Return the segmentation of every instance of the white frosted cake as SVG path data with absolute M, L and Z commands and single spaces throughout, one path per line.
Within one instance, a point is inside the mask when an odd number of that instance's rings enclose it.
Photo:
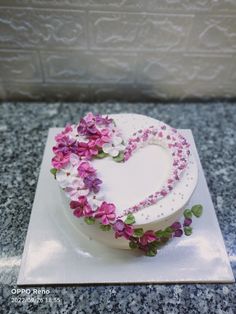
M 164 123 L 146 116 L 134 114 L 117 114 L 106 116 L 96 115 L 89 113 L 76 125 L 67 125 L 63 131 L 56 136 L 56 141 L 53 151 L 55 155 L 52 161 L 53 169 L 51 170 L 60 186 L 63 204 L 63 210 L 65 215 L 78 231 L 90 238 L 114 248 L 129 249 L 141 249 L 146 255 L 154 256 L 162 245 L 173 237 L 179 237 L 183 234 L 190 235 L 192 231 L 192 216 L 200 217 L 202 210 L 201 204 L 186 210 L 186 206 L 197 184 L 198 174 L 197 165 L 188 142 L 180 132 Z M 184 222 L 180 221 L 184 213 Z

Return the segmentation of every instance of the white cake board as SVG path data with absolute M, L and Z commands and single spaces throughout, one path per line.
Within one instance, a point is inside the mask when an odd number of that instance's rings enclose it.
M 54 136 L 60 129 L 52 128 L 49 132 L 40 172 L 35 198 L 32 211 L 17 283 L 19 285 L 75 284 L 112 283 L 205 283 L 221 282 L 228 283 L 235 281 L 225 248 L 222 236 L 211 199 L 192 135 L 191 130 L 181 130 L 182 134 L 189 140 L 198 163 L 199 171 L 199 178 L 198 185 L 190 201 L 190 205 L 201 203 L 205 209 L 202 217 L 193 221 L 193 234 L 189 237 L 185 236 L 171 240 L 155 257 L 140 256 L 129 250 L 115 250 L 104 246 L 92 240 L 87 239 L 70 225 L 62 214 L 59 188 L 49 172 L 51 167 L 50 162 L 52 155 L 51 149 L 54 142 Z

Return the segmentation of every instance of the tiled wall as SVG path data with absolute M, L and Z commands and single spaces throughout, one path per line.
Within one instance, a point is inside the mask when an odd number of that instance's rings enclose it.
M 97 101 L 114 99 L 129 100 L 139 100 L 199 97 L 236 97 L 236 0 L 0 0 L 0 99 L 28 99 L 37 100 L 52 99 Z

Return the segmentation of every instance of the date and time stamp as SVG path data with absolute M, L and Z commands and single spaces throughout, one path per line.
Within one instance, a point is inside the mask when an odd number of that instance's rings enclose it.
M 59 297 L 52 296 L 50 295 L 51 293 L 50 289 L 46 289 L 28 288 L 15 288 L 11 289 L 11 303 L 18 304 L 22 304 L 31 303 L 36 304 L 51 303 L 55 303 L 62 304 L 62 299 Z

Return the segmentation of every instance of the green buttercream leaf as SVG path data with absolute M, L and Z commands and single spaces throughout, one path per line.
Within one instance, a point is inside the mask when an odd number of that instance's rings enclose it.
M 149 248 L 155 250 L 157 250 L 158 242 L 159 241 L 154 240 L 156 241 L 154 241 L 150 243 L 149 244 Z
M 186 209 L 184 212 L 184 217 L 187 218 L 192 218 L 192 211 L 190 209 Z
M 146 253 L 147 256 L 152 257 L 156 256 L 157 252 L 158 251 L 154 248 L 149 248 L 147 252 Z
M 52 168 L 51 170 L 50 168 L 50 173 L 54 175 L 54 178 L 56 178 L 57 169 L 56 168 Z
M 122 152 L 119 152 L 118 156 L 114 157 L 113 158 L 114 161 L 118 162 L 122 162 L 124 159 L 124 152 L 120 151 Z
M 190 236 L 192 233 L 192 227 L 188 226 L 186 227 L 184 227 L 184 232 L 186 236 Z
M 144 232 L 143 228 L 136 228 L 138 229 L 134 229 L 134 236 L 139 237 L 141 237 L 142 236 Z
M 108 154 L 102 151 L 100 152 L 94 157 L 100 159 L 104 158 L 108 156 Z
M 201 216 L 203 211 L 203 209 L 202 205 L 198 205 L 200 204 L 193 206 L 191 209 L 191 210 L 195 217 L 197 217 L 197 218 Z
M 91 225 L 95 223 L 95 218 L 93 217 L 85 217 L 84 220 L 88 225 Z
M 101 224 L 100 227 L 101 230 L 103 231 L 107 231 L 111 230 L 111 225 L 105 225 Z
M 171 227 L 167 227 L 165 230 L 165 232 L 171 234 L 173 231 Z
M 170 237 L 170 236 L 165 234 L 163 237 L 162 236 L 160 240 L 162 244 L 164 244 L 169 241 Z
M 157 242 L 156 249 L 157 247 L 157 250 L 161 248 L 162 247 L 162 243 L 161 242 Z
M 129 243 L 129 247 L 132 249 L 134 249 L 138 248 L 138 244 L 136 242 L 130 241 Z
M 128 224 L 128 225 L 136 223 L 135 222 L 135 218 L 133 214 L 129 213 L 127 216 L 127 217 L 124 222 L 126 223 L 124 224 Z
M 156 238 L 161 238 L 163 235 L 163 231 L 161 230 L 159 230 L 155 232 L 155 235 L 158 237 Z
M 157 237 L 162 239 L 162 240 L 166 239 L 167 240 L 169 239 L 173 231 L 171 227 L 167 227 L 165 230 L 160 230 L 156 232 L 155 233 L 155 234 Z

